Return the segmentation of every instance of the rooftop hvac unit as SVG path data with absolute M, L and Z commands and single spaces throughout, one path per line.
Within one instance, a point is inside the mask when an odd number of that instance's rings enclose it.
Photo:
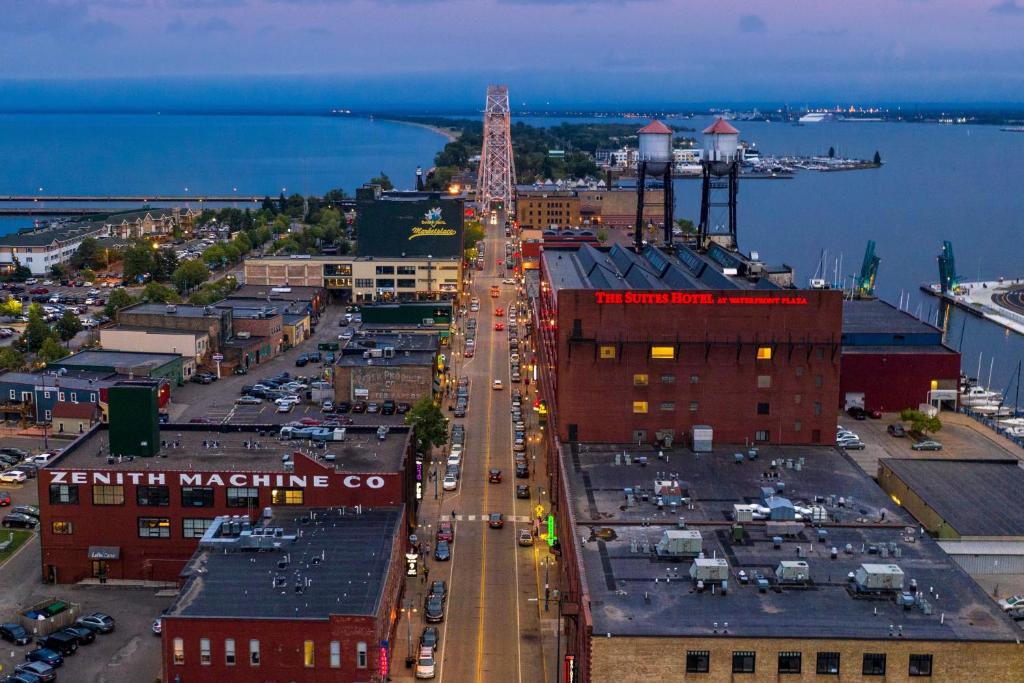
M 894 564 L 863 564 L 855 571 L 855 581 L 858 592 L 870 592 L 899 591 L 903 589 L 904 573 L 900 567 Z
M 665 530 L 655 549 L 658 557 L 665 558 L 683 557 L 687 556 L 694 557 L 700 554 L 702 550 L 702 536 L 699 530 L 681 529 Z
M 795 584 L 808 583 L 810 579 L 809 564 L 804 561 L 781 561 L 775 570 L 776 578 L 779 583 L 786 583 Z
M 733 504 L 733 513 L 734 521 L 739 522 L 749 522 L 753 521 L 753 516 L 757 506 L 750 504 Z
M 383 349 L 374 348 L 370 350 L 370 357 L 376 358 L 380 358 L 384 356 Z
M 729 569 L 727 561 L 722 558 L 696 558 L 691 566 L 689 572 L 692 579 L 696 581 L 722 581 L 729 579 Z
M 691 430 L 691 435 L 692 445 L 694 452 L 711 452 L 713 443 L 713 430 L 711 426 L 703 425 L 694 425 Z
M 384 347 L 383 352 L 383 358 L 395 358 L 395 347 Z

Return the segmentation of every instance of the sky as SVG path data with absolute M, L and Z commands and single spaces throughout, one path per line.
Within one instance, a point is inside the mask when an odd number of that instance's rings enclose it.
M 1024 0 L 0 0 L 0 108 L 195 105 L 240 102 L 259 107 L 320 106 L 438 110 L 480 106 L 486 82 L 508 83 L 515 108 L 535 110 L 580 107 L 668 106 L 695 103 L 785 102 L 795 105 L 898 103 L 1019 103 L 1024 101 Z

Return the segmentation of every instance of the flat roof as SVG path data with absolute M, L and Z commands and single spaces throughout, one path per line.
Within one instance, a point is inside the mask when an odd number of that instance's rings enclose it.
M 204 317 L 219 318 L 222 314 L 213 306 L 201 306 L 186 304 L 139 303 L 122 309 L 118 313 L 136 313 L 152 315 L 163 315 L 181 317 Z M 173 312 L 169 309 L 173 308 Z
M 1017 460 L 994 461 L 884 458 L 879 461 L 879 466 L 889 469 L 947 523 L 963 536 L 1024 536 L 1024 509 L 1021 505 L 1021 497 L 1024 490 L 1024 471 Z
M 166 616 L 170 618 L 303 619 L 329 619 L 331 615 L 374 615 L 380 603 L 391 563 L 395 537 L 402 518 L 402 508 L 364 509 L 361 514 L 331 508 L 287 509 L 275 508 L 270 520 L 257 520 L 257 524 L 283 529 L 283 537 L 278 548 L 266 547 L 259 552 L 248 551 L 223 541 L 231 538 L 211 529 L 182 573 L 188 579 Z
M 746 453 L 748 448 L 716 445 L 713 453 L 697 453 L 676 447 L 661 461 L 655 449 L 633 445 L 581 444 L 564 446 L 562 456 L 575 524 L 573 538 L 584 572 L 595 635 L 713 637 L 727 621 L 729 635 L 739 637 L 889 639 L 889 624 L 901 624 L 903 639 L 1009 641 L 1019 638 L 1019 630 L 930 537 L 918 535 L 918 524 L 896 506 L 852 461 L 832 447 L 759 447 L 757 460 L 736 464 L 735 453 Z M 817 529 L 802 526 L 776 548 L 765 522 L 744 522 L 743 541 L 733 541 L 731 514 L 734 504 L 761 504 L 761 487 L 774 487 L 783 481 L 784 495 L 798 508 L 820 505 L 827 513 L 827 543 L 817 541 Z M 697 591 L 688 571 L 693 561 L 659 561 L 650 550 L 666 531 L 677 529 L 679 518 L 702 534 L 702 550 L 706 558 L 724 558 L 728 564 L 728 592 Z M 864 564 L 897 564 L 922 590 L 928 609 L 918 606 L 906 611 L 892 599 L 855 595 L 846 577 Z M 774 571 L 782 560 L 799 560 L 807 561 L 812 582 L 803 586 L 778 585 Z M 657 478 L 677 482 L 692 507 L 657 506 L 653 492 Z M 766 593 L 738 579 L 740 569 L 750 576 L 760 572 L 772 583 Z M 628 506 L 624 488 L 635 487 L 638 497 Z M 840 549 L 836 560 L 829 559 L 832 546 Z M 638 456 L 648 457 L 646 466 L 637 463 Z
M 959 354 L 954 350 L 941 344 L 925 345 L 903 345 L 899 344 L 883 345 L 851 345 L 847 344 L 842 346 L 842 354 L 909 354 L 914 355 L 931 354 L 940 355 Z
M 700 252 L 685 245 L 676 245 L 672 251 L 648 245 L 639 253 L 620 244 L 606 249 L 583 243 L 577 246 L 545 247 L 541 255 L 549 284 L 555 289 L 668 290 L 766 290 L 777 291 L 781 288 L 766 277 L 750 279 L 745 275 L 759 267 L 764 275 L 789 271 L 787 266 L 769 266 L 713 244 L 707 252 Z
M 308 307 L 312 304 L 309 300 L 278 300 L 272 299 L 268 302 L 266 298 L 230 297 L 214 303 L 215 306 L 221 308 L 265 310 L 285 314 L 294 314 L 309 315 Z
M 938 328 L 926 323 L 880 299 L 856 299 L 843 301 L 842 334 L 872 333 L 921 334 L 933 334 L 942 332 Z
M 144 366 L 156 368 L 181 359 L 181 354 L 154 353 L 127 351 L 99 350 L 88 350 L 79 352 L 50 364 L 55 367 L 82 366 L 103 366 L 133 368 Z
M 360 329 L 344 345 L 344 354 L 359 353 L 366 350 L 390 347 L 395 349 L 396 353 L 404 351 L 437 351 L 440 341 L 440 335 L 435 332 L 418 333 L 392 333 L 371 331 L 367 332 Z M 396 328 L 394 324 L 389 328 Z
M 160 449 L 155 457 L 109 462 L 105 456 L 109 453 L 109 426 L 103 423 L 76 440 L 46 467 L 53 469 L 121 469 L 134 471 L 153 470 L 236 471 L 284 471 L 282 455 L 300 451 L 338 472 L 396 472 L 402 469 L 410 436 L 409 426 L 389 424 L 389 431 L 384 441 L 377 438 L 377 425 L 346 426 L 346 437 L 344 442 L 330 442 L 326 448 L 314 448 L 305 440 L 278 439 L 281 425 L 232 425 L 166 424 L 160 426 Z M 324 462 L 323 455 L 330 453 L 336 457 L 333 463 Z
M 231 299 L 257 298 L 265 299 L 269 296 L 272 300 L 293 301 L 310 301 L 323 292 L 323 288 L 310 286 L 296 286 L 290 285 L 282 287 L 276 286 L 246 284 L 240 287 L 226 298 Z M 283 289 L 288 291 L 278 291 Z
M 143 332 L 149 334 L 182 335 L 197 338 L 208 336 L 207 332 L 169 328 L 129 325 L 116 324 L 99 329 L 101 333 L 105 331 L 130 331 Z
M 336 364 L 345 367 L 374 366 L 379 367 L 424 366 L 433 366 L 435 355 L 433 351 L 397 351 L 393 357 L 378 357 L 364 358 L 362 354 L 345 354 L 337 357 Z

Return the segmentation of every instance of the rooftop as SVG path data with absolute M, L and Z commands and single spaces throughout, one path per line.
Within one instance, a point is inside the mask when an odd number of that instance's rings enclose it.
M 372 366 L 394 367 L 405 366 L 433 366 L 435 355 L 434 351 L 397 351 L 393 357 L 374 357 L 366 358 L 361 354 L 345 354 L 337 358 L 336 364 L 345 367 Z
M 146 368 L 155 369 L 181 359 L 181 355 L 175 354 L 122 351 L 93 350 L 79 352 L 51 363 L 51 367 L 72 367 L 76 366 L 85 367 L 108 367 L 130 369 Z
M 401 333 L 393 334 L 377 332 L 368 333 L 361 331 L 348 340 L 342 354 L 359 353 L 365 350 L 389 347 L 394 348 L 396 352 L 409 351 L 428 351 L 435 352 L 439 345 L 439 335 L 435 333 Z M 395 327 L 393 324 L 388 327 Z
M 562 453 L 577 531 L 572 538 L 581 557 L 595 634 L 697 636 L 715 636 L 728 622 L 728 635 L 742 637 L 891 638 L 890 624 L 901 626 L 903 639 L 1013 641 L 1020 632 L 974 582 L 929 537 L 917 534 L 918 525 L 894 505 L 872 480 L 841 453 L 830 447 L 762 447 L 752 462 L 744 447 L 717 446 L 712 455 L 674 448 L 663 461 L 653 449 L 627 445 L 583 444 Z M 652 550 L 666 531 L 677 530 L 679 518 L 685 518 L 686 528 L 701 532 L 704 558 L 724 558 L 728 564 L 728 591 L 697 590 L 689 575 L 692 560 L 660 561 Z M 898 564 L 906 574 L 905 590 L 914 579 L 922 596 L 910 610 L 897 605 L 894 596 L 856 593 L 847 577 L 864 563 Z M 821 515 L 818 525 L 828 533 L 823 543 L 809 521 L 745 521 L 741 540 L 734 540 L 731 517 L 734 504 L 762 506 L 769 499 L 781 513 L 789 506 L 780 497 L 791 500 L 795 513 L 806 519 Z M 803 585 L 779 584 L 774 571 L 782 560 L 803 560 L 809 564 L 810 582 Z M 766 592 L 739 580 L 741 569 L 750 578 L 759 573 L 770 581 Z M 655 480 L 665 485 L 661 507 L 655 499 Z M 678 485 L 679 506 L 671 506 L 674 485 Z M 839 549 L 836 560 L 829 557 L 832 547 Z M 626 486 L 633 487 L 633 498 L 626 498 Z M 735 453 L 745 454 L 738 465 Z
M 941 334 L 941 330 L 926 323 L 880 299 L 856 299 L 843 301 L 843 321 L 842 330 L 844 335 L 863 333 L 931 334 Z
M 7 246 L 45 246 L 57 241 L 66 241 L 79 239 L 89 236 L 98 238 L 107 232 L 107 226 L 135 222 L 143 218 L 148 214 L 158 220 L 171 214 L 170 210 L 151 209 L 145 210 L 124 212 L 95 216 L 78 221 L 57 223 L 38 228 L 32 228 L 0 236 L 0 244 Z M 119 240 L 110 240 L 119 244 L 124 243 Z
M 346 427 L 345 441 L 328 443 L 326 448 L 318 448 L 303 440 L 283 440 L 278 438 L 281 425 L 231 425 L 169 424 L 160 426 L 160 450 L 155 457 L 109 462 L 109 426 L 103 423 L 74 441 L 48 467 L 64 469 L 119 469 L 135 471 L 164 470 L 285 472 L 281 455 L 299 452 L 338 472 L 396 472 L 402 470 L 411 430 L 405 425 L 391 425 L 385 440 L 377 439 L 377 425 Z M 323 459 L 325 454 L 333 454 L 336 458 L 332 464 Z
M 673 130 L 659 120 L 655 120 L 638 130 L 638 134 L 663 134 L 672 135 Z
M 197 338 L 207 336 L 206 332 L 168 328 L 164 328 L 145 326 L 115 324 L 110 326 L 105 327 L 100 331 L 130 331 L 143 332 L 149 334 L 182 335 Z
M 309 302 L 324 290 L 318 287 L 300 286 L 274 287 L 261 285 L 247 285 L 240 286 L 228 299 L 243 298 L 257 298 L 264 299 L 268 297 L 273 300 Z
M 256 526 L 280 528 L 283 536 L 273 540 L 280 545 L 256 552 L 238 547 L 259 537 L 244 538 L 224 533 L 223 524 L 214 523 L 200 542 L 199 548 L 183 571 L 187 580 L 167 617 L 200 617 L 266 619 L 327 619 L 332 615 L 373 615 L 377 611 L 388 574 L 395 537 L 402 518 L 402 508 L 367 509 L 360 514 L 333 508 L 286 510 L 277 508 L 269 520 L 258 520 Z
M 548 281 L 554 289 L 679 290 L 720 290 L 724 289 L 777 291 L 782 288 L 770 279 L 759 275 L 792 274 L 787 266 L 772 267 L 738 253 L 714 245 L 706 252 L 701 252 L 684 245 L 676 245 L 672 251 L 647 245 L 640 254 L 619 244 L 606 248 L 597 248 L 587 243 L 577 247 L 545 248 L 541 256 Z
M 1007 536 L 1024 536 L 1024 508 L 1020 506 L 1021 494 L 1024 489 L 1024 471 L 1016 460 L 989 461 L 930 459 L 887 459 L 880 460 L 880 468 L 888 468 L 930 508 L 960 535 L 992 537 Z
M 179 317 L 201 317 L 208 316 L 212 318 L 219 317 L 222 313 L 212 306 L 199 306 L 187 304 L 179 304 L 173 305 L 157 303 L 140 303 L 121 309 L 119 313 L 155 315 L 173 315 Z
M 232 297 L 216 302 L 215 306 L 220 308 L 247 309 L 259 310 L 264 309 L 268 311 L 285 314 L 309 315 L 309 300 L 268 300 L 264 298 Z
M 703 134 L 739 134 L 738 130 L 723 118 L 719 117 L 715 122 L 702 131 Z

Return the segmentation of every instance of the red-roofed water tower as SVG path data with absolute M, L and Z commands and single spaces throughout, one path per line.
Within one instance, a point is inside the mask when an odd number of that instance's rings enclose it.
M 659 178 L 663 184 L 664 230 L 665 244 L 671 243 L 672 235 L 674 200 L 672 180 L 672 141 L 673 131 L 662 122 L 655 120 L 638 131 L 639 145 L 637 187 L 637 215 L 635 227 L 635 245 L 638 250 L 642 247 L 644 226 L 645 190 L 648 177 Z
M 737 204 L 739 163 L 738 159 L 739 131 L 720 116 L 714 123 L 703 130 L 704 137 L 701 211 L 698 229 L 701 246 L 706 248 L 712 241 L 730 249 L 737 249 Z

